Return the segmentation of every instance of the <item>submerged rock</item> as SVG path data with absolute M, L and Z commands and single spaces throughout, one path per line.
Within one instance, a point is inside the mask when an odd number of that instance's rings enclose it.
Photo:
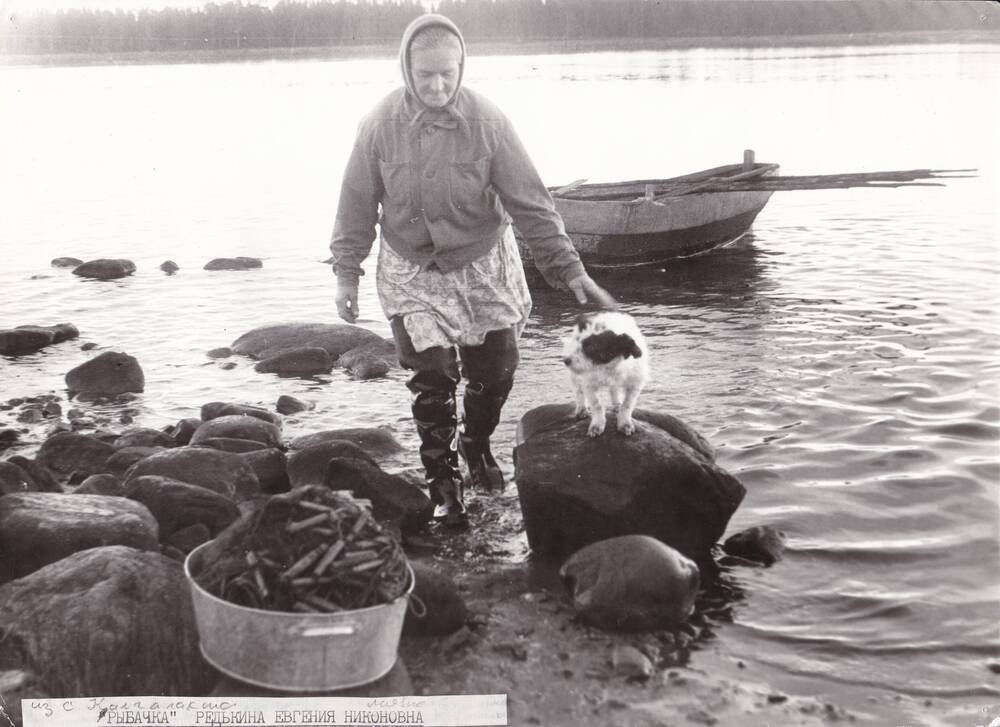
M 181 565 L 158 554 L 121 546 L 95 548 L 74 554 L 21 579 L 0 586 L 0 619 L 5 631 L 3 662 L 41 675 L 41 690 L 46 693 L 65 696 L 102 695 L 200 695 L 212 688 L 216 674 L 200 656 L 197 631 L 189 591 Z
M 233 258 L 215 258 L 206 263 L 203 269 L 212 271 L 225 270 L 246 270 L 262 268 L 262 262 L 260 258 L 240 256 Z
M 53 259 L 50 264 L 52 267 L 65 268 L 74 268 L 84 263 L 82 260 L 74 257 L 63 256 L 65 257 L 58 257 Z
M 112 259 L 102 258 L 85 262 L 73 269 L 73 274 L 78 276 L 103 280 L 117 279 L 128 276 L 136 271 L 136 266 L 132 261 L 125 259 Z
M 242 335 L 232 343 L 231 347 L 235 353 L 253 358 L 260 358 L 260 354 L 269 348 L 288 348 L 311 347 L 323 348 L 332 359 L 336 359 L 344 353 L 364 344 L 382 340 L 380 336 L 362 327 L 351 324 L 338 324 L 291 322 L 256 328 Z
M 350 373 L 356 378 L 363 380 L 378 378 L 384 376 L 397 364 L 398 358 L 395 344 L 392 339 L 384 339 L 359 346 L 344 353 L 337 360 L 337 365 Z
M 180 269 L 177 263 L 171 260 L 167 260 L 160 264 L 159 269 L 164 272 L 170 275 L 174 273 Z
M 699 587 L 700 575 L 695 563 L 655 538 L 642 535 L 629 535 L 593 543 L 573 554 L 560 569 L 560 575 L 572 589 L 574 607 L 584 620 L 599 627 L 612 630 L 647 630 L 678 625 L 691 614 Z
M 785 534 L 770 526 L 756 526 L 737 533 L 726 539 L 722 546 L 725 554 L 763 565 L 772 565 L 782 558 L 785 546 Z
M 144 374 L 137 360 L 126 353 L 109 351 L 102 353 L 69 371 L 65 377 L 66 385 L 72 396 L 109 396 L 129 392 L 144 392 Z
M 23 576 L 79 551 L 106 545 L 125 545 L 143 550 L 156 550 L 158 541 L 158 525 L 148 509 L 138 503 L 112 496 L 41 493 L 8 494 L 0 499 L 0 552 L 10 573 L 16 576 Z
M 49 345 L 73 339 L 79 337 L 79 331 L 74 325 L 65 323 L 48 326 L 24 325 L 11 329 L 0 330 L 0 355 L 17 356 L 34 353 Z
M 303 347 L 291 349 L 263 359 L 254 366 L 255 370 L 260 373 L 273 373 L 284 376 L 309 376 L 330 373 L 335 363 L 324 349 L 319 347 Z
M 587 437 L 587 420 L 572 417 L 572 405 L 546 405 L 529 411 L 521 421 L 515 453 L 515 477 L 529 545 L 537 551 L 563 555 L 595 541 L 622 535 L 641 534 L 653 536 L 695 560 L 707 558 L 746 492 L 740 481 L 713 463 L 710 450 L 700 445 L 701 438 L 672 417 L 671 432 L 663 427 L 664 415 L 652 416 L 642 410 L 636 411 L 637 431 L 631 436 L 622 436 L 610 426 L 602 437 Z

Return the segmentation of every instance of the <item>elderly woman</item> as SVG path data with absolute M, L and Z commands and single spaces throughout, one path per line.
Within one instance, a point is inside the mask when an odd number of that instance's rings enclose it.
M 491 452 L 490 441 L 518 367 L 518 341 L 532 304 L 511 225 L 512 220 L 530 248 L 537 267 L 550 285 L 570 290 L 581 304 L 591 300 L 607 307 L 615 303 L 586 273 L 545 187 L 507 118 L 487 99 L 462 85 L 466 46 L 458 28 L 442 15 L 428 14 L 417 18 L 403 33 L 400 54 L 404 87 L 389 94 L 363 119 L 344 175 L 331 246 L 337 283 L 336 302 L 340 318 L 353 323 L 358 317 L 358 281 L 379 225 L 381 233 L 376 278 L 379 300 L 390 323 L 401 364 L 414 372 L 407 385 L 412 393 L 412 411 L 421 442 L 420 454 L 437 519 L 456 527 L 467 523 L 458 453 L 466 460 L 471 486 L 491 492 L 504 488 L 504 477 Z M 465 375 L 463 431 L 458 431 L 455 390 Z

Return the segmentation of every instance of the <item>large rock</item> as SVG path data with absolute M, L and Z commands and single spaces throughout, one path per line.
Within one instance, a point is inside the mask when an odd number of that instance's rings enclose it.
M 125 259 L 110 259 L 102 258 L 85 262 L 72 270 L 73 274 L 78 276 L 96 279 L 105 280 L 122 278 L 135 272 L 136 267 L 132 261 Z
M 126 474 L 125 481 L 128 486 L 135 478 L 147 475 L 166 477 L 206 488 L 239 502 L 251 499 L 261 494 L 259 482 L 254 472 L 244 460 L 241 455 L 202 447 L 186 446 L 162 451 L 138 462 Z
M 368 427 L 366 428 L 347 428 L 331 430 L 326 430 L 294 438 L 289 444 L 289 448 L 293 450 L 304 449 L 325 442 L 335 440 L 346 440 L 354 443 L 374 458 L 380 460 L 402 451 L 402 447 L 389 430 L 382 427 Z
M 124 484 L 121 478 L 112 474 L 106 473 L 92 475 L 84 480 L 73 492 L 73 494 L 86 494 L 116 496 L 124 496 L 125 492 Z
M 121 477 L 135 464 L 143 459 L 164 450 L 165 448 L 157 447 L 133 446 L 115 449 L 113 453 L 107 460 L 102 471 L 116 476 Z
M 260 258 L 242 256 L 238 256 L 234 258 L 214 258 L 204 265 L 204 270 L 216 271 L 217 270 L 243 270 L 258 269 L 262 268 L 262 262 Z
M 222 437 L 211 437 L 199 441 L 190 443 L 194 446 L 208 447 L 222 451 L 243 454 L 252 451 L 272 448 L 268 444 L 253 440 L 236 438 Z
M 322 347 L 297 347 L 267 357 L 257 363 L 254 368 L 258 373 L 273 373 L 282 376 L 310 376 L 329 373 L 333 369 L 334 361 Z
M 330 461 L 335 458 L 358 458 L 375 465 L 375 460 L 356 444 L 347 440 L 331 440 L 323 442 L 298 450 L 293 451 L 287 458 L 287 473 L 291 487 L 323 484 L 327 467 Z
M 74 325 L 67 323 L 50 326 L 43 326 L 25 325 L 10 329 L 0 330 L 0 355 L 19 356 L 33 353 L 49 345 L 78 337 L 79 333 Z
M 684 621 L 692 612 L 700 581 L 699 571 L 695 563 L 655 538 L 641 535 L 629 535 L 593 543 L 573 554 L 560 569 L 560 574 L 572 589 L 574 606 L 583 620 L 599 627 L 612 630 L 648 630 L 674 626 Z
M 20 455 L 15 455 L 8 458 L 8 462 L 17 466 L 27 475 L 33 486 L 29 489 L 33 491 L 46 492 L 63 492 L 63 489 L 49 469 L 36 461 Z
M 124 431 L 114 440 L 113 445 L 116 449 L 131 447 L 157 447 L 170 448 L 178 446 L 177 441 L 168 433 L 155 429 L 138 427 Z
M 262 492 L 268 494 L 277 494 L 289 491 L 290 483 L 287 471 L 287 459 L 285 453 L 278 449 L 261 449 L 244 453 L 240 455 L 253 470 L 257 476 Z
M 209 402 L 201 406 L 200 415 L 202 422 L 225 416 L 244 415 L 254 417 L 270 423 L 280 428 L 282 423 L 281 416 L 262 407 L 246 404 L 222 402 Z
M 635 414 L 639 426 L 631 437 L 620 436 L 611 426 L 600 438 L 587 437 L 587 420 L 572 417 L 572 405 L 548 405 L 529 411 L 521 421 L 515 453 L 515 477 L 529 545 L 540 553 L 566 554 L 597 541 L 621 535 L 642 534 L 653 536 L 697 561 L 707 557 L 746 492 L 737 479 L 717 466 L 702 439 L 671 417 L 673 433 L 660 426 L 665 420 L 638 409 Z
M 79 551 L 106 545 L 123 545 L 146 550 L 156 550 L 158 542 L 158 529 L 156 521 L 146 507 L 123 498 L 97 495 L 74 495 L 51 493 L 24 493 L 0 496 L 0 554 L 11 574 L 22 576 Z
M 10 494 L 26 492 L 35 490 L 33 483 L 28 475 L 18 466 L 9 462 L 0 462 L 0 496 Z
M 160 555 L 122 546 L 110 546 L 78 552 L 31 575 L 0 587 L 0 621 L 4 626 L 4 640 L 0 655 L 0 668 L 29 670 L 41 676 L 41 692 L 62 696 L 117 695 L 202 695 L 214 685 L 215 673 L 200 657 L 197 632 L 189 591 L 181 565 Z
M 125 496 L 144 505 L 158 521 L 160 539 L 164 541 L 178 531 L 196 524 L 204 524 L 213 536 L 238 518 L 241 513 L 234 502 L 228 497 L 203 487 L 160 476 L 142 476 L 131 479 L 126 488 Z
M 69 371 L 65 378 L 67 389 L 74 395 L 109 396 L 127 392 L 143 392 L 145 382 L 143 372 L 136 358 L 121 352 L 106 351 Z
M 374 517 L 379 521 L 391 523 L 406 532 L 418 531 L 430 521 L 434 507 L 429 497 L 419 488 L 405 478 L 384 472 L 380 467 L 365 460 L 354 458 L 337 458 L 330 461 L 326 469 L 324 485 L 333 490 L 351 490 L 357 497 L 371 500 Z
M 74 472 L 90 475 L 104 472 L 106 462 L 116 452 L 113 446 L 90 435 L 77 432 L 60 432 L 46 439 L 38 451 L 36 458 L 38 463 L 55 472 L 67 475 Z
M 240 336 L 231 346 L 235 353 L 259 359 L 260 353 L 270 348 L 315 347 L 323 348 L 333 359 L 350 350 L 364 344 L 383 340 L 378 335 L 362 327 L 351 324 L 336 324 L 293 322 L 256 328 Z
M 216 438 L 240 439 L 258 442 L 269 448 L 279 447 L 281 443 L 281 433 L 279 428 L 273 424 L 256 417 L 243 414 L 216 417 L 202 423 L 191 438 L 190 445 L 198 444 L 206 440 Z

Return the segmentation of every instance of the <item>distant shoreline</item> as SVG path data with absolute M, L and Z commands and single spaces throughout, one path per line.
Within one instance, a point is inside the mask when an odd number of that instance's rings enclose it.
M 941 31 L 889 32 L 814 35 L 729 36 L 641 39 L 637 38 L 504 42 L 469 42 L 470 53 L 476 56 L 505 55 L 530 55 L 708 48 L 763 48 L 943 44 L 1000 44 L 1000 33 L 995 31 L 959 30 Z M 321 59 L 340 60 L 359 58 L 393 58 L 397 52 L 394 42 L 342 46 L 200 50 L 141 51 L 118 53 L 67 53 L 0 55 L 0 65 L 36 65 L 40 66 L 83 65 L 128 65 L 188 63 L 218 63 Z

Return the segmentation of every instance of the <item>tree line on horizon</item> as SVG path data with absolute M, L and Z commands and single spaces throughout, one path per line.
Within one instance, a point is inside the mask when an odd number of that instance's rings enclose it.
M 710 37 L 771 36 L 946 30 L 995 30 L 1000 27 L 1000 11 L 995 3 L 982 0 L 930 0 L 921 3 L 904 0 L 439 0 L 434 9 L 452 18 L 470 41 L 512 42 L 558 40 L 661 39 Z M 272 8 L 239 2 L 210 3 L 201 8 L 128 11 L 70 10 L 7 15 L 0 38 L 0 52 L 8 54 L 95 53 L 221 49 L 331 47 L 357 45 L 395 45 L 408 22 L 425 11 L 419 0 L 298 2 L 283 0 Z

